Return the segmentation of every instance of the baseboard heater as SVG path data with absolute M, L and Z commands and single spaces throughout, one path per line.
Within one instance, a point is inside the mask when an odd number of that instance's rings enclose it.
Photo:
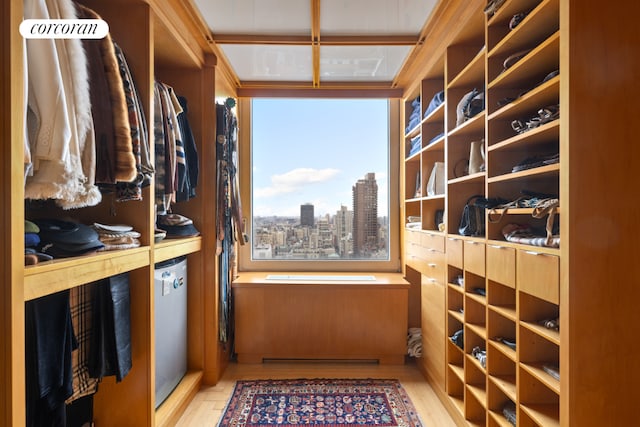
M 322 364 L 379 364 L 379 359 L 362 359 L 318 358 L 263 358 L 262 363 L 271 363 L 276 364 L 280 363 L 289 364 L 294 364 L 298 363 L 303 364 L 311 364 L 315 363 Z
M 305 274 L 293 275 L 275 275 L 271 274 L 266 276 L 266 280 L 279 281 L 315 281 L 328 282 L 337 281 L 335 282 L 354 281 L 362 282 L 371 281 L 376 281 L 375 275 L 309 275 Z

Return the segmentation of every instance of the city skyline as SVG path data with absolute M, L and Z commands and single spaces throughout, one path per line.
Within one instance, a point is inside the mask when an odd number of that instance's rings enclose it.
M 263 217 L 253 216 L 252 258 L 261 260 L 362 259 L 388 259 L 388 221 L 378 218 L 378 187 L 374 173 L 368 173 L 352 185 L 352 204 L 350 209 L 343 205 L 333 214 L 314 215 L 314 205 L 308 202 L 300 205 L 298 217 L 274 216 Z

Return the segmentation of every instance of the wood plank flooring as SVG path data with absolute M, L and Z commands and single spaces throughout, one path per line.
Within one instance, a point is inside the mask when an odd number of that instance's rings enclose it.
M 271 362 L 260 364 L 243 364 L 231 363 L 224 373 L 222 379 L 214 386 L 204 386 L 197 394 L 175 426 L 179 427 L 215 427 L 232 392 L 236 380 L 245 379 L 321 378 L 397 378 L 406 390 L 415 406 L 425 427 L 456 427 L 444 407 L 413 361 L 409 361 L 403 365 L 380 365 L 372 363 L 293 362 Z

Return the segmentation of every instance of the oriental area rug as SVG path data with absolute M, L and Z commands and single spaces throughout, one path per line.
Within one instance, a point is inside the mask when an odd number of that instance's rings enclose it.
M 357 426 L 400 427 L 423 427 L 412 401 L 397 379 L 288 379 L 286 380 L 238 380 L 217 426 L 222 427 L 317 426 L 338 427 Z

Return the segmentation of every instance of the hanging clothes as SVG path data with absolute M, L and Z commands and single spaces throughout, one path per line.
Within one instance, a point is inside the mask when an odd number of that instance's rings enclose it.
M 119 182 L 132 182 L 138 175 L 138 166 L 140 162 L 136 155 L 139 150 L 138 141 L 132 140 L 130 118 L 124 83 L 122 77 L 114 45 L 109 34 L 102 39 L 97 40 L 85 39 L 83 43 L 87 54 L 90 71 L 89 75 L 91 90 L 91 103 L 94 120 L 97 165 L 96 170 L 96 183 L 110 186 Z M 93 19 L 100 19 L 99 15 L 92 10 L 82 5 L 78 5 L 79 13 L 82 18 Z
M 25 80 L 27 87 L 26 136 L 25 153 L 25 199 L 54 199 L 58 205 L 65 209 L 69 209 L 95 205 L 101 201 L 101 195 L 94 182 L 95 168 L 95 145 L 90 100 L 86 54 L 79 39 L 27 39 L 25 45 L 26 55 Z M 76 8 L 71 0 L 24 0 L 24 19 L 78 19 Z
M 77 345 L 74 334 L 70 311 L 69 294 L 68 290 L 25 302 L 25 341 L 26 423 L 27 427 L 66 427 L 65 400 L 73 394 L 72 363 L 72 351 Z
M 116 179 L 115 174 L 116 164 L 115 147 L 114 116 L 113 112 L 115 108 L 110 94 L 110 84 L 105 70 L 104 55 L 104 44 L 109 41 L 90 39 L 82 40 L 88 63 L 91 106 L 92 115 L 97 118 L 94 122 L 94 130 L 97 160 L 95 174 L 95 180 L 98 185 L 115 183 Z M 81 5 L 77 5 L 80 18 L 95 19 L 96 15 L 89 9 Z
M 155 143 L 156 149 L 156 197 L 157 213 L 162 215 L 170 212 L 171 207 L 171 203 L 175 201 L 176 177 L 176 152 L 177 140 L 179 137 L 179 131 L 175 106 L 179 104 L 176 99 L 175 104 L 170 93 L 167 85 L 157 81 L 154 86 L 157 93 L 157 104 L 160 111 L 156 111 L 154 127 L 156 130 L 156 138 L 162 135 L 162 139 L 156 139 Z M 162 168 L 163 174 L 159 176 Z
M 172 203 L 179 201 L 184 201 L 194 197 L 198 176 L 198 162 L 196 146 L 193 135 L 187 116 L 187 102 L 185 98 L 177 95 L 173 87 L 161 82 L 154 82 L 154 106 L 155 110 L 154 121 L 155 151 L 155 173 L 157 215 L 165 215 L 170 212 Z
M 66 427 L 80 427 L 92 424 L 93 418 L 93 396 L 97 391 L 99 382 L 97 378 L 92 378 L 89 373 L 89 357 L 92 338 L 93 318 L 92 304 L 95 293 L 95 283 L 91 283 L 70 289 L 70 313 L 77 344 L 77 348 L 72 353 L 72 395 L 66 399 Z
M 160 83 L 156 81 L 154 84 L 154 112 L 153 125 L 154 137 L 155 159 L 155 201 L 157 214 L 162 215 L 167 214 L 170 206 L 170 202 L 165 195 L 165 177 L 166 173 L 165 146 L 165 131 L 163 110 L 162 106 L 163 100 L 161 93 L 164 89 Z
M 150 156 L 149 141 L 147 127 L 147 123 L 139 94 L 125 56 L 123 51 L 118 45 L 114 43 L 115 51 L 119 66 L 123 84 L 126 102 L 128 110 L 133 153 L 135 157 L 137 175 L 135 179 L 129 183 L 125 182 L 120 182 L 116 183 L 116 201 L 138 200 L 142 200 L 142 187 L 149 185 L 153 176 L 154 169 Z
M 178 166 L 184 168 L 184 171 L 178 170 L 178 186 L 176 196 L 176 201 L 186 201 L 196 196 L 196 189 L 198 182 L 199 172 L 198 153 L 195 141 L 187 115 L 188 113 L 188 102 L 186 98 L 182 96 L 176 96 L 179 102 L 183 112 L 178 115 L 179 126 L 180 128 L 184 152 L 184 163 Z
M 219 290 L 220 294 L 219 305 L 219 341 L 227 342 L 231 334 L 231 306 L 232 302 L 231 281 L 229 274 L 229 266 L 231 246 L 231 232 L 228 212 L 229 202 L 229 175 L 227 165 L 229 158 L 228 136 L 229 132 L 228 112 L 225 105 L 216 104 L 216 149 L 217 171 L 217 213 L 216 217 L 217 227 L 217 254 L 219 258 Z
M 237 120 L 232 110 L 235 105 L 235 100 L 228 98 L 224 104 L 216 104 L 216 132 L 217 186 L 217 254 L 219 258 L 219 289 L 220 293 L 219 306 L 219 341 L 233 343 L 233 302 L 231 288 L 231 284 L 236 255 L 235 250 L 235 243 L 244 244 L 245 240 L 240 201 L 237 185 L 237 133 L 238 129 Z
M 122 273 L 97 282 L 95 296 L 93 303 L 93 312 L 94 320 L 92 330 L 92 344 L 90 348 L 90 355 L 89 370 L 91 377 L 101 379 L 106 376 L 115 375 L 117 383 L 121 381 L 129 372 L 132 366 L 131 341 L 129 273 Z

